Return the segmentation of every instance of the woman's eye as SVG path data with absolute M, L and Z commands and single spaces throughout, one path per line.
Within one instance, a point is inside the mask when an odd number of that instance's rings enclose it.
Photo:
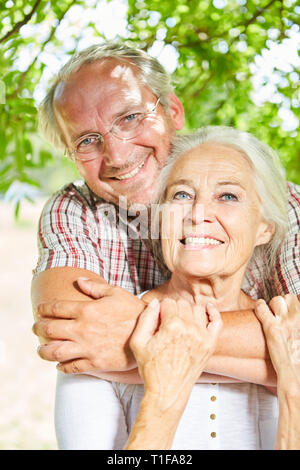
M 186 200 L 191 199 L 192 196 L 188 193 L 184 191 L 179 191 L 174 194 L 173 199 L 178 200 Z
M 220 196 L 219 196 L 222 200 L 227 201 L 237 201 L 238 199 L 238 198 L 235 194 L 231 193 L 225 193 Z

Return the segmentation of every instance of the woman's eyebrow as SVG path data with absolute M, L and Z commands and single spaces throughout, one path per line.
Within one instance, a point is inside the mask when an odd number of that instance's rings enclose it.
M 218 183 L 217 181 L 217 186 L 221 186 L 228 185 L 238 186 L 245 190 L 246 189 L 244 185 L 241 182 L 237 181 L 219 181 Z
M 193 184 L 192 180 L 184 179 L 181 179 L 177 180 L 173 183 L 168 186 L 168 189 L 172 188 L 173 186 L 186 185 L 193 186 Z

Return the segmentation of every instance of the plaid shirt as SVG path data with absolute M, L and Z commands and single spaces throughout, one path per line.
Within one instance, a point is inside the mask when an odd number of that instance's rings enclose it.
M 114 206 L 93 194 L 84 182 L 78 181 L 65 187 L 60 191 L 52 196 L 45 206 L 40 219 L 38 240 L 39 248 L 39 258 L 34 274 L 55 267 L 70 267 L 87 269 L 100 275 L 111 285 L 121 286 L 136 295 L 161 284 L 169 277 L 160 268 L 151 255 L 149 251 L 134 229 L 120 217 Z M 288 182 L 289 200 L 289 229 L 278 256 L 276 269 L 272 276 L 268 293 L 262 281 L 264 264 L 264 259 L 253 259 L 248 267 L 243 284 L 243 290 L 253 298 L 264 298 L 268 300 L 274 296 L 289 293 L 300 294 L 300 262 L 299 249 L 300 241 L 299 237 L 300 217 L 300 187 Z

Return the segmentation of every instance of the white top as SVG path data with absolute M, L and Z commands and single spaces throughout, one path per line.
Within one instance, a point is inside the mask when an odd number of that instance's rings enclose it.
M 274 448 L 278 416 L 277 399 L 262 386 L 251 384 L 195 384 L 193 390 L 177 430 L 172 449 L 190 450 L 195 449 L 203 450 L 218 449 L 223 450 L 242 449 L 265 450 Z M 109 382 L 85 375 L 66 375 L 58 372 L 55 415 L 56 433 L 59 448 L 69 450 L 83 450 L 96 449 L 116 450 L 124 448 L 132 425 L 136 417 L 144 389 L 142 385 L 128 385 Z
M 187 405 L 178 427 L 173 444 L 172 449 L 204 450 L 217 449 L 223 450 L 242 449 L 274 449 L 277 426 L 278 409 L 277 398 L 262 386 L 245 383 L 243 384 L 196 384 L 193 389 Z M 141 385 L 129 385 L 114 383 L 112 386 L 119 400 L 125 414 L 129 430 L 136 417 L 145 388 Z

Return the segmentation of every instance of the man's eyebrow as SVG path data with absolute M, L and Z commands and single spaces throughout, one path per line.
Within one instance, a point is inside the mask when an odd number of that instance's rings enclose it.
M 99 132 L 91 130 L 86 130 L 82 132 L 83 133 L 71 135 L 71 142 L 73 143 L 75 142 L 82 137 L 83 137 L 90 134 L 98 134 Z

